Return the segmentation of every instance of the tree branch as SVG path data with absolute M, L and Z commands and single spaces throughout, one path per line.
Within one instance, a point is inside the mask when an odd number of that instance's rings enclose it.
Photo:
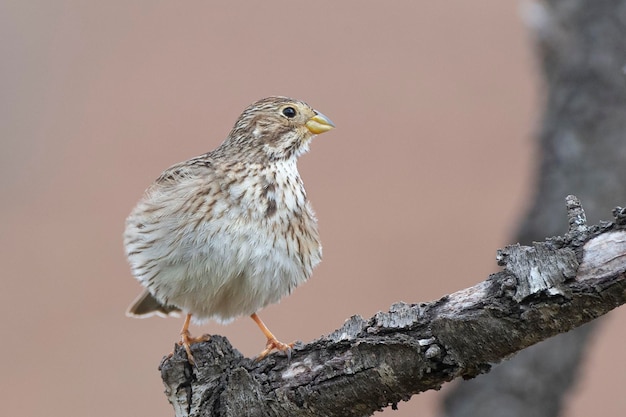
M 164 359 L 160 367 L 168 398 L 179 416 L 363 416 L 410 398 L 414 394 L 439 387 L 457 377 L 470 378 L 489 371 L 490 365 L 500 361 L 527 347 L 557 334 L 566 332 L 598 317 L 626 302 L 626 209 L 615 208 L 613 223 L 605 222 L 593 227 L 587 226 L 584 213 L 577 198 L 569 195 L 567 201 L 570 228 L 567 234 L 528 246 L 513 245 L 498 251 L 497 259 L 503 270 L 477 285 L 443 297 L 435 302 L 415 304 L 396 303 L 386 312 L 380 312 L 368 320 L 354 315 L 332 334 L 304 345 L 296 345 L 290 358 L 280 354 L 273 354 L 258 362 L 244 357 L 222 336 L 214 336 L 207 342 L 192 345 L 197 367 L 190 367 L 183 349 L 177 349 L 172 357 Z

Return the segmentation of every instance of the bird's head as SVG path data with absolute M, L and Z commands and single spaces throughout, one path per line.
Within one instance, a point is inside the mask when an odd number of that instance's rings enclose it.
M 242 152 L 253 155 L 266 156 L 271 160 L 282 160 L 297 157 L 308 151 L 310 141 L 313 136 L 325 132 L 334 128 L 334 124 L 323 114 L 313 109 L 306 103 L 285 97 L 268 97 L 254 103 L 244 110 L 228 137 L 222 146 L 232 151 Z

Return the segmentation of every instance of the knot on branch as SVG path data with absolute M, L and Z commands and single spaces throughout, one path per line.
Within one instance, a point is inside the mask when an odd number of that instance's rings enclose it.
M 622 226 L 626 225 L 626 208 L 618 206 L 614 209 L 612 213 L 614 217 L 616 224 Z
M 587 224 L 586 215 L 583 209 L 582 205 L 580 201 L 577 196 L 571 195 L 566 196 L 566 204 L 568 217 L 569 229 L 569 233 L 583 233 L 587 231 Z

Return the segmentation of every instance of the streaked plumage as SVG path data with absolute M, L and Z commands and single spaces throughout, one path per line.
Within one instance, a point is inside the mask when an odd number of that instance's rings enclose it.
M 166 315 L 181 310 L 199 322 L 210 319 L 225 323 L 241 315 L 252 315 L 267 305 L 278 301 L 310 277 L 313 269 L 321 260 L 321 247 L 315 218 L 297 169 L 297 158 L 308 150 L 311 137 L 335 127 L 328 119 L 302 102 L 283 97 L 269 97 L 253 104 L 245 110 L 224 142 L 213 151 L 170 167 L 151 185 L 127 219 L 124 242 L 132 273 L 147 289 L 129 309 L 129 315 L 142 316 L 154 314 Z M 284 349 L 286 345 L 270 339 L 265 354 L 272 348 Z M 190 353 L 188 344 L 193 342 L 184 326 L 182 343 Z

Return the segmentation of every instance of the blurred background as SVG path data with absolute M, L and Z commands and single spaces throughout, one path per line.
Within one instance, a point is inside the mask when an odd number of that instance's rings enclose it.
M 317 138 L 298 166 L 319 219 L 325 259 L 310 281 L 280 303 L 264 310 L 260 315 L 279 339 L 309 341 L 338 328 L 352 313 L 368 317 L 398 301 L 425 302 L 479 282 L 496 270 L 495 251 L 508 243 L 531 195 L 535 130 L 543 97 L 529 32 L 522 22 L 519 3 L 488 0 L 479 3 L 398 1 L 390 8 L 379 2 L 321 1 L 303 6 L 285 1 L 248 2 L 70 1 L 0 1 L 0 261 L 3 267 L 0 299 L 1 415 L 46 416 L 172 416 L 156 366 L 177 340 L 182 320 L 153 318 L 139 321 L 124 317 L 124 311 L 141 289 L 130 273 L 122 250 L 124 219 L 147 186 L 169 165 L 215 148 L 224 138 L 245 106 L 264 96 L 281 94 L 304 100 L 333 120 L 338 129 Z M 620 415 L 625 406 L 626 365 L 614 360 L 623 355 L 625 311 L 622 307 L 605 319 L 566 411 L 566 416 Z M 191 331 L 225 335 L 244 355 L 253 356 L 264 348 L 265 339 L 251 320 L 241 319 L 226 327 L 212 323 Z M 381 414 L 397 416 L 435 416 L 442 392 L 426 392 Z

